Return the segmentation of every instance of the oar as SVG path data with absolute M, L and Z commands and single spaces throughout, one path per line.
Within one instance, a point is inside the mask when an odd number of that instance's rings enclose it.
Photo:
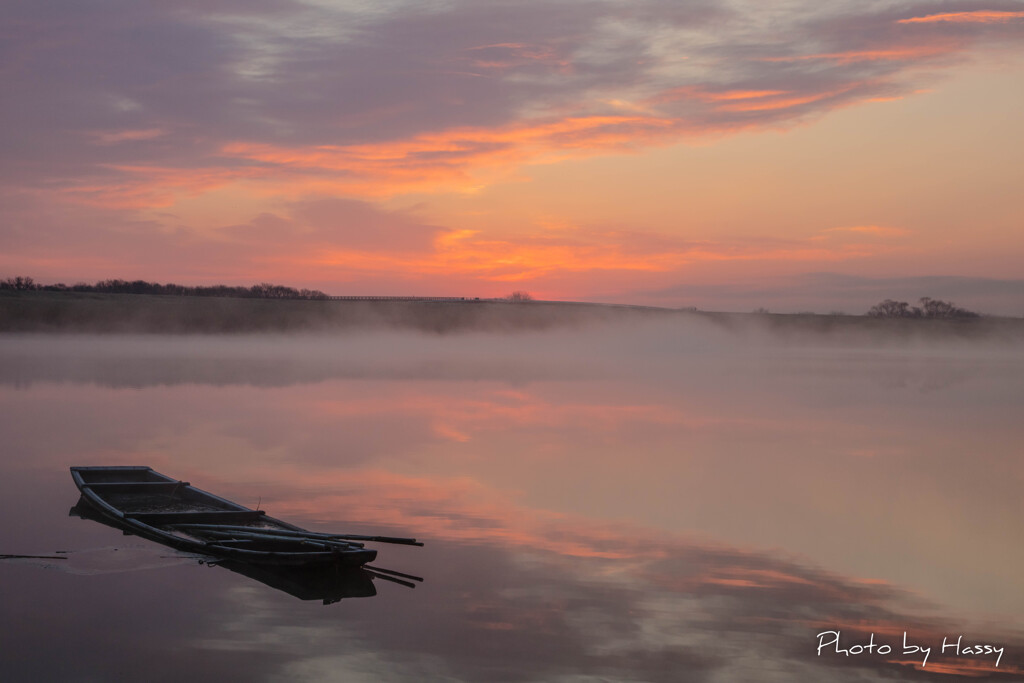
M 355 548 L 361 548 L 362 544 L 356 544 L 324 538 L 310 538 L 299 536 L 281 535 L 274 533 L 268 533 L 225 531 L 209 529 L 201 531 L 205 535 L 219 539 L 238 540 L 284 541 L 317 546 L 325 548 L 329 547 L 347 550 Z
M 371 570 L 366 571 L 375 577 L 402 585 L 411 588 L 415 588 L 416 584 L 387 575 Z
M 335 534 L 305 531 L 281 530 L 273 529 L 267 531 L 274 534 L 300 537 L 330 539 L 365 541 L 423 546 L 423 543 L 411 538 L 401 538 L 381 536 L 371 536 L 347 534 Z M 263 530 L 252 527 L 225 525 L 199 524 L 185 524 L 165 525 L 174 528 L 185 528 L 201 530 L 215 530 L 253 532 Z
M 379 536 L 372 536 L 348 534 L 330 534 L 329 537 L 333 539 L 340 539 L 387 543 L 419 546 L 423 547 L 424 543 L 412 538 L 402 538 Z
M 368 565 L 364 565 L 364 568 L 380 573 L 384 573 L 414 580 L 414 581 L 423 582 L 424 578 L 404 573 Z

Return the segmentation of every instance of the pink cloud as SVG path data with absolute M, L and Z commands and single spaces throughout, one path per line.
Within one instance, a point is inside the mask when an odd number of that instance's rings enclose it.
M 961 23 L 1002 23 L 1024 18 L 1024 11 L 972 10 L 974 11 L 949 12 L 902 19 L 897 23 L 934 23 L 938 22 Z

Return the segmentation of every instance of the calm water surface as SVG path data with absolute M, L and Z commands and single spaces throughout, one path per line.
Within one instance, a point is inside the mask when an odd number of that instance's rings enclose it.
M 429 336 L 394 332 L 312 337 L 172 337 L 0 336 L 1 554 L 65 556 L 66 560 L 8 559 L 0 562 L 0 674 L 5 680 L 152 681 L 848 681 L 953 679 L 968 672 L 1024 680 L 1024 597 L 1022 529 L 1024 350 L 985 342 L 859 343 L 732 334 L 687 324 L 595 327 L 530 334 Z M 382 546 L 378 565 L 426 577 L 415 589 L 377 580 L 375 595 L 325 606 L 68 514 L 77 499 L 69 465 L 142 464 L 308 528 L 419 537 L 426 547 Z M 891 645 L 892 653 L 817 654 L 820 632 L 840 630 L 842 649 L 874 640 Z M 940 653 L 944 636 L 1003 647 L 1003 656 Z M 903 632 L 908 641 L 934 650 L 922 671 L 922 652 L 903 654 Z

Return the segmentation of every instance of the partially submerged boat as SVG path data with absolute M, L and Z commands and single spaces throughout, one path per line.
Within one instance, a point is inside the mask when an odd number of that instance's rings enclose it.
M 364 547 L 365 542 L 394 543 L 423 546 L 416 539 L 312 532 L 204 491 L 190 484 L 159 473 L 146 466 L 71 467 L 72 476 L 81 494 L 80 505 L 86 504 L 107 522 L 124 531 L 183 551 L 251 565 L 267 565 L 312 567 L 326 565 L 349 567 L 362 566 L 376 558 L 377 550 Z

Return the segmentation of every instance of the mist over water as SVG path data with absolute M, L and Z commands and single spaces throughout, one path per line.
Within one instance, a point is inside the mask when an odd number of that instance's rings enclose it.
M 304 335 L 0 335 L 0 432 L 4 436 L 1 553 L 41 554 L 66 550 L 79 571 L 44 569 L 41 562 L 1 563 L 5 652 L 0 668 L 22 676 L 133 680 L 151 659 L 186 651 L 209 667 L 195 681 L 245 675 L 253 680 L 644 680 L 888 680 L 922 673 L 880 657 L 818 657 L 816 633 L 837 628 L 854 637 L 909 632 L 924 641 L 963 633 L 1004 643 L 1003 673 L 1020 666 L 1022 595 L 1020 412 L 1024 404 L 1024 348 L 1000 339 L 780 333 L 769 325 L 728 326 L 688 318 L 595 323 L 530 331 L 439 334 L 378 328 Z M 384 547 L 379 564 L 427 577 L 419 588 L 380 585 L 378 596 L 325 607 L 303 602 L 226 571 L 146 554 L 146 543 L 65 515 L 77 498 L 69 465 L 142 464 L 308 528 L 418 536 L 425 548 Z M 56 638 L 78 669 L 41 656 Z M 137 655 L 115 664 L 111 642 L 129 643 Z M 104 562 L 102 549 L 114 547 L 134 559 Z M 169 663 L 165 680 L 179 680 L 184 671 Z M 96 627 L 90 618 L 98 609 L 112 616 Z

